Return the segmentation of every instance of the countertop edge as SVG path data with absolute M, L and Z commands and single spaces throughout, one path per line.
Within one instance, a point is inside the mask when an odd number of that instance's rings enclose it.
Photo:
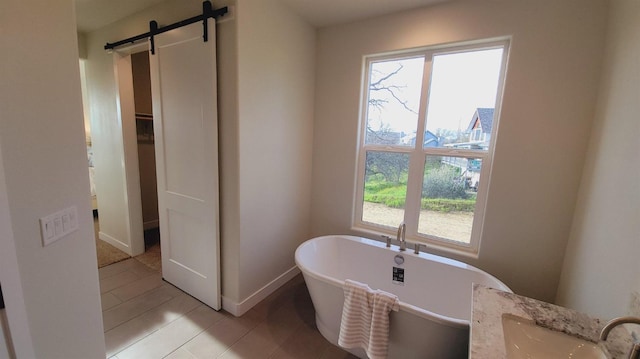
M 599 333 L 606 322 L 602 320 L 574 310 L 511 293 L 487 287 L 482 285 L 474 284 L 470 334 L 469 357 L 473 359 L 490 359 L 507 358 L 502 327 L 502 318 L 505 313 L 533 321 L 539 326 L 564 333 L 598 344 L 610 358 L 623 358 L 628 355 L 628 351 L 632 344 L 632 339 L 630 334 L 622 325 L 613 329 L 606 342 L 599 342 Z

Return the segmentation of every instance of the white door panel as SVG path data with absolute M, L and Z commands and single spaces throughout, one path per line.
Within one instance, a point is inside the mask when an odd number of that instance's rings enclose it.
M 215 24 L 213 19 L 209 19 L 209 42 L 204 42 L 202 36 L 203 27 L 201 23 L 195 23 L 155 36 L 155 55 L 150 55 L 154 117 L 154 128 L 156 148 L 160 229 L 161 233 L 162 269 L 164 279 L 173 284 L 215 309 L 220 309 L 219 259 L 218 164 L 215 40 Z

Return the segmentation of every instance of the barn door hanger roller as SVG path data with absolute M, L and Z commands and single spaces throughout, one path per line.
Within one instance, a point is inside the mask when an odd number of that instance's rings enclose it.
M 208 40 L 208 24 L 207 20 L 210 18 L 217 18 L 223 16 L 228 13 L 228 8 L 225 7 L 214 10 L 210 1 L 203 1 L 202 14 L 162 27 L 158 27 L 158 23 L 154 20 L 149 22 L 150 31 L 142 34 L 125 39 L 112 43 L 108 43 L 104 46 L 105 50 L 112 50 L 115 48 L 126 44 L 130 44 L 143 39 L 149 38 L 150 42 L 150 47 L 151 54 L 155 54 L 154 36 L 159 34 L 197 22 L 202 21 L 203 25 L 203 39 L 206 43 Z

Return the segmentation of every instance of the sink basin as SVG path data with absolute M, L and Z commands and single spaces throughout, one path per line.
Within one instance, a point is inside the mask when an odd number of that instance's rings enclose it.
M 577 338 L 573 336 L 538 326 L 533 321 L 526 319 L 509 315 L 504 315 L 502 321 L 506 350 L 508 359 L 529 359 L 542 358 L 547 359 L 558 358 L 607 359 L 607 357 L 597 345 L 591 342 Z

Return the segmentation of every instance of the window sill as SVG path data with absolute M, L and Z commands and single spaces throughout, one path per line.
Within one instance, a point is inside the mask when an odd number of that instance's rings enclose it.
M 479 251 L 471 248 L 467 248 L 453 244 L 449 245 L 443 242 L 439 243 L 432 240 L 428 241 L 423 237 L 409 237 L 405 240 L 408 243 L 407 248 L 412 250 L 415 243 L 421 244 L 422 246 L 420 251 L 438 255 L 444 255 L 449 254 L 475 259 L 479 259 Z M 390 231 L 386 231 L 382 227 L 378 229 L 364 226 L 352 225 L 351 229 L 355 234 L 363 237 L 381 242 L 384 242 L 381 236 L 390 236 L 393 240 L 391 244 L 397 246 L 398 244 L 395 238 L 397 233 Z

